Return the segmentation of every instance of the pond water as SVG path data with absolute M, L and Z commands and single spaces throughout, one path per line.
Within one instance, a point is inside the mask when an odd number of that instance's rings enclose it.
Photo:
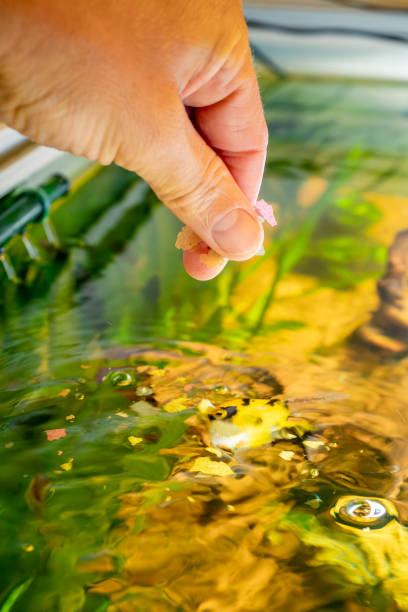
M 30 233 L 42 260 L 28 262 L 17 239 L 8 251 L 22 283 L 1 279 L 1 429 L 0 612 L 150 611 L 199 612 L 408 610 L 408 438 L 407 403 L 408 293 L 406 287 L 408 256 L 408 109 L 405 87 L 394 84 L 292 79 L 279 81 L 261 73 L 262 89 L 271 138 L 262 196 L 275 204 L 279 225 L 267 233 L 266 254 L 244 264 L 229 264 L 220 277 L 204 285 L 185 276 L 174 242 L 179 225 L 141 182 L 119 168 L 98 169 L 58 205 L 52 216 L 61 246 L 48 247 L 40 228 Z

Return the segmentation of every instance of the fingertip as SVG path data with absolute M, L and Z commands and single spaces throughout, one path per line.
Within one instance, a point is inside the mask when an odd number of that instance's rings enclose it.
M 211 249 L 204 243 L 200 243 L 195 249 L 183 252 L 183 262 L 186 272 L 194 279 L 202 281 L 207 281 L 216 277 L 225 267 L 228 261 L 227 259 L 220 256 Z

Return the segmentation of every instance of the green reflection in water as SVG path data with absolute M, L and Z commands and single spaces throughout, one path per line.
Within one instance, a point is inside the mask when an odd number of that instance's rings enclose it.
M 377 316 L 371 336 L 358 336 L 379 304 L 375 285 L 387 267 L 387 249 L 408 223 L 408 200 L 404 197 L 407 169 L 405 92 L 397 85 L 295 80 L 276 83 L 263 76 L 263 90 L 271 143 L 262 195 L 276 204 L 280 227 L 267 239 L 266 256 L 243 264 L 230 264 L 220 278 L 204 285 L 185 277 L 173 244 L 179 225 L 139 180 L 115 167 L 102 170 L 55 211 L 53 220 L 64 247 L 56 253 L 45 246 L 40 230 L 33 228 L 31 237 L 41 252 L 42 263 L 25 261 L 17 238 L 9 248 L 22 282 L 19 287 L 2 281 L 1 432 L 0 611 L 153 611 L 342 610 L 346 611 L 408 609 L 406 569 L 407 476 L 406 367 L 404 324 L 403 320 L 381 328 L 382 350 L 372 334 L 382 325 Z M 396 277 L 390 274 L 387 283 L 388 297 Z M 404 310 L 404 291 L 396 296 Z

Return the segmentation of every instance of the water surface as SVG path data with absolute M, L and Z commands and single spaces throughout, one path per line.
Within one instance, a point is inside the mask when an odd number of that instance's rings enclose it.
M 266 255 L 244 264 L 229 264 L 222 276 L 204 285 L 186 277 L 173 245 L 179 225 L 142 183 L 118 168 L 104 169 L 78 187 L 52 216 L 63 247 L 49 248 L 39 228 L 32 231 L 43 261 L 28 262 L 17 239 L 8 249 L 22 283 L 1 280 L 2 337 L 0 457 L 1 464 L 0 612 L 97 611 L 321 611 L 408 610 L 407 419 L 406 415 L 408 318 L 406 284 L 408 243 L 407 138 L 408 109 L 404 87 L 393 84 L 290 80 L 277 82 L 264 74 L 262 87 L 271 140 L 262 196 L 275 203 L 280 226 L 267 234 Z

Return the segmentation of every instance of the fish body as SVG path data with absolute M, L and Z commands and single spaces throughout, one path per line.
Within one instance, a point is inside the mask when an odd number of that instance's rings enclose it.
M 275 398 L 268 399 L 255 399 L 245 398 L 236 399 L 215 408 L 210 402 L 201 402 L 199 409 L 207 420 L 208 430 L 213 446 L 234 450 L 263 446 L 281 438 L 292 438 L 301 437 L 306 431 L 310 431 L 311 427 L 309 423 L 302 419 L 295 419 L 291 417 L 287 401 Z

